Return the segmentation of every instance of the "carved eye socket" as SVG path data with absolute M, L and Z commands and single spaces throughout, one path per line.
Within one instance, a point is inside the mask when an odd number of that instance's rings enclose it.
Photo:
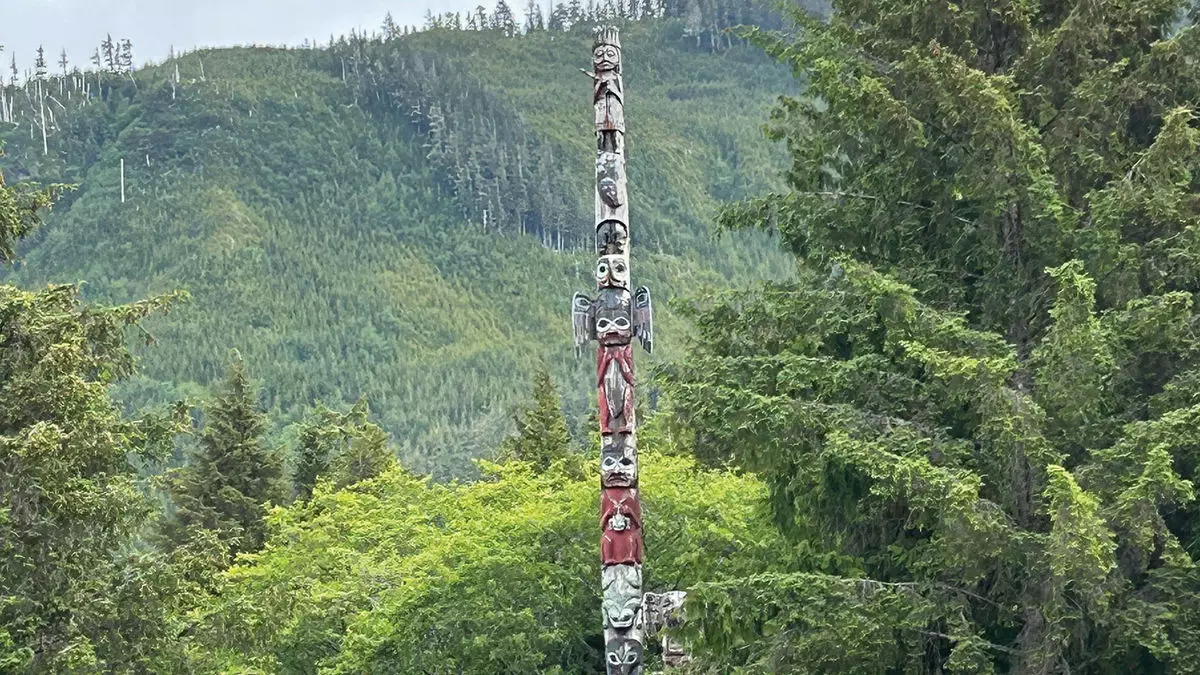
M 616 653 L 610 652 L 607 656 L 607 661 L 612 665 L 617 666 L 621 664 L 620 657 Z
M 612 322 L 617 330 L 626 330 L 630 328 L 630 323 L 628 319 L 623 317 L 617 319 Z
M 625 664 L 632 664 L 637 662 L 638 656 L 636 652 L 631 652 L 626 655 L 625 660 Z
M 608 263 L 602 262 L 597 265 L 596 272 L 596 277 L 602 277 L 607 276 L 609 272 Z

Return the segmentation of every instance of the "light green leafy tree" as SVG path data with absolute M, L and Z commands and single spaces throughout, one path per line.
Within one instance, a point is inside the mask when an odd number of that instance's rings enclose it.
M 245 557 L 225 574 L 218 593 L 193 615 L 192 668 L 198 671 L 314 673 L 319 672 L 502 672 L 591 673 L 602 668 L 595 470 L 584 479 L 555 467 L 538 473 L 526 462 L 481 465 L 483 480 L 468 484 L 437 484 L 398 468 L 340 491 L 321 481 L 310 500 L 271 512 L 271 537 L 262 552 Z M 642 483 L 645 487 L 647 591 L 683 587 L 702 579 L 718 581 L 765 569 L 790 554 L 759 507 L 765 492 L 756 480 L 720 471 L 698 470 L 690 458 L 643 455 Z
M 772 227 L 799 261 L 799 281 L 711 299 L 693 311 L 697 331 L 690 357 L 667 372 L 672 403 L 699 456 L 710 463 L 735 462 L 762 475 L 777 524 L 790 539 L 819 553 L 817 565 L 697 586 L 689 610 L 692 645 L 715 672 L 1009 672 L 1036 673 L 1195 672 L 1200 666 L 1200 540 L 1193 483 L 1200 455 L 1200 322 L 1194 302 L 1200 283 L 1200 130 L 1194 107 L 1200 96 L 1200 29 L 1171 27 L 1184 8 L 1181 2 L 1017 4 L 873 3 L 845 0 L 826 24 L 797 15 L 800 38 L 750 31 L 751 37 L 807 79 L 806 96 L 782 99 L 770 127 L 793 154 L 789 191 L 734 205 L 721 216 L 728 227 Z

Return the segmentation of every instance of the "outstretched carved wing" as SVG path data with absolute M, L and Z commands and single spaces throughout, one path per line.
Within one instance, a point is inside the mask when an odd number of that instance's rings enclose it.
M 595 339 L 595 320 L 592 299 L 583 293 L 575 293 L 572 300 L 572 312 L 573 332 L 576 358 L 580 358 L 582 354 L 582 347 L 589 341 Z
M 635 293 L 633 311 L 633 322 L 634 334 L 647 353 L 652 352 L 653 340 L 652 307 L 650 290 L 645 285 L 637 289 Z

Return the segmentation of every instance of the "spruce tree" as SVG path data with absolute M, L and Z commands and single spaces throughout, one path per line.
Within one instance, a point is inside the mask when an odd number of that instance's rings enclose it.
M 548 372 L 539 369 L 533 377 L 533 399 L 529 407 L 513 416 L 518 433 L 502 442 L 499 454 L 502 459 L 513 459 L 530 463 L 539 471 L 544 471 L 556 460 L 566 457 L 570 451 L 571 441 L 562 408 L 562 400 Z
M 1194 489 L 1200 452 L 1200 316 L 1194 303 L 1200 282 L 1200 127 L 1194 106 L 1200 98 L 1200 33 L 1195 25 L 1171 32 L 1183 3 L 1150 1 L 1013 5 L 844 2 L 827 23 L 796 15 L 802 39 L 752 30 L 747 35 L 793 67 L 808 83 L 806 95 L 784 99 L 770 126 L 791 151 L 790 191 L 735 205 L 721 215 L 727 227 L 771 227 L 800 262 L 797 281 L 714 299 L 694 315 L 697 333 L 690 359 L 670 370 L 670 393 L 700 457 L 758 471 L 771 488 L 770 505 L 781 528 L 812 555 L 793 572 L 699 587 L 688 599 L 696 647 L 727 666 L 807 672 L 1006 672 L 1039 673 L 1192 672 L 1200 661 L 1200 531 Z
M 163 521 L 162 533 L 166 540 L 174 544 L 186 543 L 198 529 L 216 532 L 227 544 L 231 554 L 259 550 L 265 538 L 264 516 L 268 505 L 281 501 L 281 485 L 282 465 L 276 453 L 266 447 L 263 440 L 265 416 L 259 405 L 257 392 L 248 377 L 241 356 L 234 352 L 227 375 L 218 392 L 203 408 L 203 425 L 198 434 L 198 441 L 185 466 L 171 471 L 166 479 L 166 488 L 175 508 Z
M 388 446 L 388 437 L 381 427 L 369 421 L 370 410 L 365 396 L 347 413 L 339 413 L 320 405 L 302 424 L 292 481 L 294 494 L 298 499 L 309 500 L 319 479 L 328 479 L 336 487 L 343 487 L 378 476 L 396 463 L 394 452 Z
M 173 623 L 157 619 L 175 608 L 169 569 L 160 559 L 130 553 L 135 539 L 152 514 L 152 505 L 141 488 L 137 466 L 156 463 L 168 455 L 174 431 L 182 427 L 182 416 L 149 413 L 132 420 L 109 394 L 110 386 L 132 373 L 133 360 L 127 349 L 127 329 L 169 301 L 169 297 L 112 307 L 84 304 L 78 285 L 50 285 L 32 291 L 0 283 L 0 672 L 147 672 L 144 656 L 169 636 Z M 50 193 L 6 186 L 0 174 L 0 263 L 10 263 L 14 241 L 39 225 L 42 213 L 52 200 Z

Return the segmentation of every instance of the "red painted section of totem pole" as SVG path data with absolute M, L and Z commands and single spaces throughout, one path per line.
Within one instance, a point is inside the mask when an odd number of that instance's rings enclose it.
M 626 564 L 637 564 L 642 562 L 643 555 L 641 506 L 636 488 L 603 488 L 601 498 L 602 560 L 603 565 Z
M 634 377 L 632 344 L 614 346 L 601 346 L 597 353 L 597 383 L 599 395 L 599 410 L 601 434 L 628 433 L 633 430 L 635 422 L 634 409 Z M 614 383 L 607 382 L 610 369 L 615 367 L 620 379 Z

